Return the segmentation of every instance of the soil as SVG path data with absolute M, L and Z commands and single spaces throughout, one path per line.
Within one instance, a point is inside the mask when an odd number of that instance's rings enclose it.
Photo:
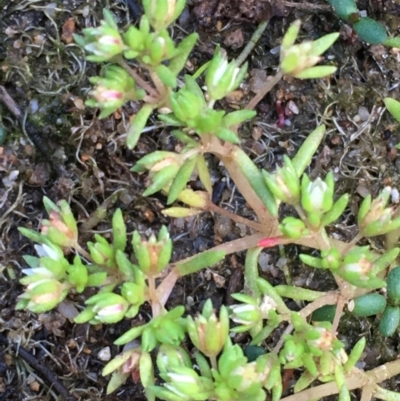
M 156 129 L 143 136 L 134 151 L 123 148 L 126 123 L 139 107 L 131 103 L 105 120 L 96 119 L 96 111 L 83 105 L 90 89 L 89 77 L 97 75 L 102 67 L 85 61 L 83 51 L 73 42 L 72 33 L 97 24 L 106 5 L 115 14 L 121 27 L 125 27 L 141 13 L 137 3 L 108 0 L 56 0 L 52 3 L 42 0 L 0 0 L 0 82 L 21 114 L 19 120 L 2 101 L 0 108 L 0 401 L 35 400 L 145 400 L 142 388 L 130 380 L 113 395 L 105 396 L 108 379 L 100 375 L 105 362 L 102 355 L 109 350 L 114 357 L 120 350 L 112 342 L 130 326 L 129 322 L 108 326 L 74 325 L 60 309 L 40 315 L 15 310 L 16 298 L 23 290 L 18 281 L 25 265 L 22 255 L 35 253 L 32 243 L 18 232 L 17 227 L 37 228 L 46 214 L 42 204 L 43 194 L 55 201 L 67 199 L 80 223 L 86 223 L 101 205 L 107 205 L 107 217 L 81 233 L 82 245 L 96 232 L 109 236 L 111 216 L 116 207 L 122 208 L 129 233 L 136 229 L 142 232 L 157 231 L 162 224 L 167 225 L 174 240 L 174 261 L 243 235 L 243 228 L 218 215 L 206 214 L 187 220 L 168 220 L 161 213 L 166 201 L 162 194 L 147 198 L 141 197 L 146 177 L 131 173 L 130 169 L 141 156 L 158 148 L 175 150 L 168 131 Z M 340 66 L 337 73 L 328 79 L 303 81 L 287 78 L 281 81 L 258 106 L 258 116 L 241 130 L 242 145 L 263 169 L 273 170 L 284 154 L 294 155 L 304 138 L 320 123 L 327 124 L 327 135 L 309 171 L 312 178 L 333 169 L 337 183 L 337 194 L 350 193 L 354 201 L 341 221 L 333 226 L 331 234 L 345 239 L 353 236 L 356 228 L 353 214 L 360 199 L 367 193 L 375 194 L 385 185 L 400 186 L 400 158 L 395 145 L 400 142 L 400 130 L 383 108 L 384 96 L 398 97 L 400 51 L 379 46 L 370 46 L 358 40 L 353 31 L 335 17 L 324 1 L 312 0 L 308 3 L 267 0 L 194 0 L 180 18 L 174 32 L 177 41 L 193 30 L 200 32 L 200 39 L 187 67 L 190 73 L 211 57 L 216 44 L 221 44 L 232 57 L 239 54 L 261 20 L 269 19 L 268 28 L 249 58 L 249 73 L 246 82 L 221 104 L 233 111 L 244 106 L 267 77 L 273 75 L 278 65 L 280 40 L 291 22 L 299 18 L 303 21 L 301 39 L 314 39 L 330 32 L 341 31 L 340 40 L 325 54 L 326 62 Z M 184 304 L 189 314 L 195 314 L 209 297 L 216 307 L 233 302 L 230 294 L 242 290 L 244 254 L 230 256 L 217 268 L 179 280 L 167 306 Z M 273 249 L 263 253 L 261 267 L 263 276 L 275 284 L 284 283 L 288 276 L 293 284 L 319 290 L 334 289 L 334 281 L 324 274 L 304 266 L 298 259 L 299 247 L 290 246 L 282 250 Z M 346 316 L 341 323 L 342 339 L 349 348 L 363 335 L 369 342 L 362 364 L 367 370 L 398 357 L 399 336 L 384 339 L 379 336 L 375 318 L 357 318 Z M 215 204 L 250 218 L 254 217 L 221 165 L 211 159 Z M 399 35 L 400 4 L 394 1 L 359 1 L 359 8 L 388 26 L 392 34 Z M 234 339 L 245 347 L 249 342 L 246 336 Z M 386 384 L 394 391 L 398 386 L 395 378 Z M 76 294 L 69 302 L 82 302 Z M 379 241 L 371 245 L 381 248 Z

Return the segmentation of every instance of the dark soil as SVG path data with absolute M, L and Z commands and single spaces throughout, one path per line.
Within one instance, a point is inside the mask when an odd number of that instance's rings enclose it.
M 33 244 L 18 233 L 17 227 L 37 228 L 45 213 L 42 203 L 43 194 L 55 201 L 68 199 L 80 223 L 87 222 L 100 205 L 106 204 L 108 211 L 105 219 L 81 233 L 82 245 L 96 232 L 108 235 L 111 215 L 117 206 L 123 209 L 129 233 L 136 229 L 141 232 L 167 225 L 174 240 L 174 259 L 178 260 L 221 243 L 244 235 L 243 229 L 222 216 L 207 214 L 188 220 L 167 220 L 161 213 L 166 201 L 162 195 L 143 199 L 144 177 L 131 173 L 129 169 L 143 155 L 158 148 L 174 150 L 169 133 L 156 128 L 143 136 L 133 152 L 123 148 L 123 135 L 129 117 L 138 110 L 132 103 L 105 120 L 98 120 L 95 111 L 83 105 L 91 86 L 87 78 L 98 74 L 100 66 L 85 61 L 83 52 L 71 39 L 71 34 L 98 23 L 105 5 L 115 14 L 121 27 L 127 26 L 141 11 L 135 2 L 127 6 L 122 1 L 60 0 L 51 3 L 39 0 L 0 1 L 0 81 L 23 115 L 20 120 L 0 101 L 0 133 L 4 131 L 0 152 L 0 401 L 73 399 L 88 400 L 145 400 L 141 386 L 129 380 L 115 395 L 105 396 L 108 379 L 100 375 L 105 362 L 99 353 L 109 346 L 112 357 L 120 351 L 112 342 L 130 326 L 129 321 L 112 326 L 77 326 L 67 319 L 60 310 L 40 315 L 14 310 L 16 298 L 23 290 L 18 281 L 25 266 L 22 254 L 34 254 Z M 299 18 L 303 21 L 301 39 L 314 39 L 330 32 L 341 31 L 341 38 L 326 54 L 326 62 L 340 66 L 334 77 L 316 81 L 282 80 L 258 106 L 259 115 L 241 131 L 242 145 L 261 167 L 272 170 L 285 154 L 293 155 L 306 136 L 319 122 L 327 125 L 326 139 L 309 172 L 313 177 L 330 170 L 334 171 L 339 194 L 349 191 L 355 200 L 348 214 L 332 228 L 332 234 L 345 239 L 354 236 L 355 222 L 352 213 L 361 196 L 368 192 L 375 194 L 385 185 L 399 186 L 400 162 L 395 145 L 400 142 L 400 130 L 387 113 L 383 114 L 383 97 L 398 97 L 400 52 L 379 46 L 369 46 L 359 41 L 350 28 L 337 19 L 323 0 L 310 0 L 310 4 L 259 0 L 194 0 L 182 16 L 173 34 L 178 39 L 196 28 L 202 37 L 190 59 L 189 73 L 210 58 L 218 42 L 234 57 L 239 54 L 261 20 L 270 19 L 267 31 L 249 58 L 249 74 L 246 83 L 224 101 L 223 106 L 233 110 L 245 105 L 258 87 L 278 66 L 278 46 L 285 31 L 292 21 Z M 211 298 L 215 307 L 233 302 L 229 294 L 242 290 L 244 254 L 231 255 L 217 268 L 179 281 L 169 302 L 169 307 L 183 303 L 192 314 L 199 310 L 206 299 Z M 274 284 L 284 283 L 288 274 L 293 284 L 321 290 L 334 289 L 334 281 L 300 264 L 297 247 L 286 247 L 283 254 L 274 249 L 264 253 L 261 266 L 264 276 Z M 380 338 L 373 318 L 353 318 L 346 316 L 341 325 L 342 340 L 350 347 L 363 335 L 370 341 L 364 359 L 365 368 L 370 369 L 397 357 L 399 343 L 397 335 L 387 340 Z M 216 204 L 249 217 L 253 215 L 221 166 L 215 161 L 213 167 Z M 400 7 L 398 2 L 360 1 L 360 8 L 387 24 L 392 34 L 398 34 Z M 285 119 L 283 127 L 276 123 L 283 111 Z M 249 340 L 242 336 L 235 339 L 245 346 Z M 388 388 L 397 389 L 397 380 L 388 382 Z M 83 303 L 76 295 L 70 301 Z

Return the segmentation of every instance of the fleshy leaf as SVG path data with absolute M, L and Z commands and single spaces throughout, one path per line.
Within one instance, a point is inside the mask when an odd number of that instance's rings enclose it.
M 153 108 L 149 105 L 144 105 L 137 114 L 134 119 L 131 123 L 127 133 L 127 139 L 126 143 L 128 148 L 131 149 L 135 147 L 143 130 L 145 127 L 148 119 L 152 112 Z
M 325 124 L 318 127 L 311 133 L 309 135 L 303 143 L 293 159 L 292 160 L 292 164 L 296 171 L 299 177 L 302 175 L 306 168 L 310 165 L 312 158 L 316 152 L 321 143 L 325 133 Z
M 393 117 L 399 122 L 400 122 L 400 102 L 392 98 L 385 98 L 384 101 L 386 107 Z M 400 47 L 400 42 L 399 44 Z M 400 41 L 400 37 L 399 40 Z
M 225 256 L 225 251 L 208 251 L 199 254 L 195 256 L 188 261 L 183 263 L 176 264 L 176 267 L 181 277 L 182 276 L 196 272 L 204 268 L 214 265 L 222 260 Z
M 167 204 L 169 205 L 175 201 L 186 186 L 192 174 L 195 167 L 196 161 L 196 157 L 193 157 L 187 160 L 180 168 L 174 179 L 170 188 L 168 194 Z

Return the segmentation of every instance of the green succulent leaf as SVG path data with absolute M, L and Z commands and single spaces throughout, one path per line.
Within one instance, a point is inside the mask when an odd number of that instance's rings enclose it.
M 87 285 L 90 286 L 101 286 L 105 281 L 107 277 L 107 273 L 105 272 L 98 272 L 96 273 L 90 274 L 88 278 L 88 282 Z
M 106 392 L 107 394 L 108 395 L 112 393 L 125 383 L 130 374 L 131 373 L 123 373 L 119 371 L 114 371 L 116 372 L 113 372 L 110 380 L 108 383 Z
M 396 331 L 399 325 L 400 321 L 400 308 L 396 306 L 392 306 L 388 305 L 384 311 L 381 317 L 379 324 L 379 330 L 383 337 L 391 337 Z
M 297 173 L 299 177 L 303 174 L 305 170 L 310 164 L 312 159 L 321 143 L 325 133 L 326 128 L 325 125 L 321 125 L 311 132 L 303 143 L 298 151 L 292 160 L 292 164 Z
M 383 312 L 387 304 L 386 299 L 383 295 L 376 293 L 369 293 L 371 294 L 366 294 L 356 298 L 349 304 L 349 309 L 351 313 L 357 316 L 372 316 Z
M 149 105 L 144 105 L 137 114 L 134 119 L 131 123 L 127 133 L 127 139 L 126 144 L 129 149 L 133 149 L 136 145 L 142 132 L 146 125 L 148 119 L 153 111 L 153 107 Z
M 174 130 L 170 132 L 172 133 L 171 134 L 180 141 L 188 145 L 193 146 L 198 146 L 198 142 L 194 139 L 188 134 L 181 130 Z
M 327 321 L 332 323 L 336 314 L 336 306 L 334 305 L 324 305 L 324 306 L 314 311 L 311 317 L 311 320 L 316 322 L 320 322 Z
M 168 113 L 170 114 L 158 114 L 158 118 L 159 120 L 164 122 L 166 125 L 178 127 L 185 125 L 180 120 L 175 117 L 173 113 Z
M 231 127 L 242 123 L 247 120 L 249 120 L 255 117 L 256 116 L 256 112 L 252 110 L 239 110 L 230 113 L 223 117 L 223 124 L 227 127 Z
M 123 345 L 133 340 L 142 335 L 143 331 L 146 329 L 146 325 L 141 325 L 143 326 L 138 326 L 132 328 L 126 332 L 116 340 L 115 340 L 114 344 L 119 345 Z
M 400 302 L 400 266 L 395 266 L 389 273 L 387 279 L 387 293 L 390 303 L 395 306 L 399 306 Z
M 362 337 L 354 346 L 352 350 L 349 355 L 348 359 L 343 366 L 343 369 L 345 373 L 349 372 L 356 364 L 361 357 L 366 345 L 366 338 Z
M 377 275 L 378 274 L 385 269 L 393 262 L 395 261 L 398 256 L 400 252 L 400 248 L 394 248 L 380 256 L 379 258 L 374 261 L 374 265 L 372 271 L 371 271 L 373 275 Z
M 300 19 L 292 23 L 286 32 L 282 40 L 282 44 L 281 45 L 283 49 L 286 49 L 294 45 L 300 31 L 301 23 Z
M 126 246 L 127 240 L 126 227 L 121 209 L 117 209 L 114 214 L 112 220 L 113 242 L 113 247 L 115 251 L 119 250 L 124 251 Z
M 231 130 L 227 128 L 221 128 L 215 132 L 215 135 L 222 140 L 228 142 L 235 144 L 239 144 L 240 143 L 240 139 L 238 137 L 236 133 Z
M 312 267 L 317 268 L 323 268 L 323 264 L 321 259 L 319 258 L 313 257 L 309 255 L 301 254 L 299 256 L 301 261 L 306 264 Z
M 396 48 L 400 48 L 400 37 L 390 37 L 384 41 L 383 44 L 387 46 Z
M 210 174 L 208 168 L 207 163 L 203 154 L 200 154 L 197 158 L 196 162 L 196 166 L 199 177 L 204 187 L 209 194 L 211 194 L 213 190 L 212 185 Z
M 330 75 L 334 73 L 337 69 L 337 67 L 333 66 L 329 66 L 321 65 L 323 66 L 318 66 L 309 68 L 302 71 L 298 73 L 293 74 L 296 78 L 303 79 L 316 79 L 325 77 Z
M 334 222 L 335 221 L 341 216 L 345 209 L 348 203 L 349 198 L 349 194 L 344 194 L 337 200 L 329 211 L 322 217 L 321 224 L 322 226 L 326 226 Z
M 204 268 L 214 265 L 222 260 L 225 256 L 225 251 L 208 251 L 203 253 L 202 253 L 195 256 L 186 262 L 176 264 L 176 267 L 181 277 L 182 276 L 187 275 L 198 271 Z
M 385 98 L 384 101 L 386 107 L 394 118 L 399 122 L 400 122 L 400 102 L 394 99 L 390 98 Z M 399 42 L 399 46 L 400 48 L 400 44 Z
M 26 227 L 18 227 L 18 231 L 27 238 L 35 242 L 40 243 L 45 243 L 48 241 L 46 237 L 42 234 L 33 230 L 25 228 Z
M 269 212 L 272 216 L 277 216 L 277 203 L 274 197 L 271 192 L 268 188 L 266 184 L 262 174 L 260 170 L 243 150 L 237 148 L 232 154 L 232 158 L 236 161 L 240 169 L 243 173 L 249 182 L 251 186 L 255 192 L 259 197 L 266 207 Z
M 166 66 L 162 64 L 161 64 L 157 66 L 155 70 L 157 74 L 160 79 L 167 87 L 174 88 L 177 86 L 177 80 L 175 74 Z
M 353 27 L 361 39 L 372 45 L 377 44 L 382 44 L 389 38 L 383 25 L 372 19 L 368 17 L 364 17 L 354 24 Z
M 166 159 L 175 159 L 177 155 L 176 153 L 167 151 L 155 151 L 145 156 L 138 161 L 135 166 L 131 168 L 131 171 L 136 172 L 143 172 L 150 169 L 151 168 L 156 164 Z
M 356 4 L 354 0 L 327 0 L 328 2 L 332 7 L 337 15 L 341 18 L 345 20 L 348 20 L 351 15 L 359 12 Z
M 153 194 L 159 191 L 168 185 L 174 178 L 177 174 L 179 170 L 179 165 L 175 163 L 165 167 L 161 170 L 155 174 L 155 175 L 152 179 L 151 185 L 143 192 L 143 196 L 148 196 Z
M 205 107 L 206 103 L 204 98 L 204 94 L 201 88 L 193 77 L 189 75 L 185 75 L 184 81 L 185 83 L 185 88 L 189 90 L 189 91 L 203 101 L 202 102 L 203 107 Z
M 169 64 L 169 68 L 173 73 L 177 75 L 184 67 L 187 60 L 198 39 L 199 35 L 196 33 L 192 33 L 184 39 L 179 43 L 176 49 L 176 55 L 171 59 Z
M 169 190 L 168 195 L 167 204 L 169 205 L 174 202 L 182 191 L 186 186 L 192 174 L 195 167 L 197 158 L 194 156 L 185 161 L 185 162 L 180 168 L 172 182 L 172 184 Z
M 339 38 L 340 34 L 338 33 L 330 33 L 332 34 L 325 35 L 322 37 L 312 42 L 312 50 L 310 51 L 310 55 L 315 56 L 319 56 L 321 55 L 331 47 L 335 41 Z

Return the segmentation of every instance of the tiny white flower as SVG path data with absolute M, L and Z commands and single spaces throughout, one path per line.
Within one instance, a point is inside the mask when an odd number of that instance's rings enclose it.
M 238 376 L 242 377 L 242 380 L 238 386 L 236 386 L 236 390 L 240 391 L 244 391 L 248 389 L 252 385 L 260 381 L 261 375 L 257 371 L 257 366 L 256 362 L 252 362 L 242 366 L 240 366 L 234 370 L 231 374 L 231 376 Z
M 237 305 L 233 305 L 230 307 L 232 311 L 236 314 L 250 312 L 258 309 L 257 306 L 249 304 L 239 304 Z
M 165 49 L 166 43 L 166 42 L 165 38 L 161 37 L 158 37 L 156 40 L 156 42 L 160 43 L 163 48 Z
M 268 296 L 264 296 L 261 303 L 260 308 L 263 314 L 263 316 L 267 318 L 269 314 L 269 311 L 274 310 L 276 309 L 277 305 L 277 304 L 272 298 Z
M 94 41 L 93 43 L 89 43 L 84 46 L 85 50 L 86 50 L 91 53 L 95 53 L 96 51 L 96 44 Z
M 38 244 L 34 246 L 37 253 L 40 258 L 43 257 L 49 257 L 54 260 L 60 260 L 62 256 L 63 255 L 59 252 L 61 251 L 55 247 L 52 247 L 48 245 L 44 244 L 38 245 Z
M 121 47 L 123 43 L 121 39 L 118 37 L 113 36 L 109 35 L 104 35 L 106 36 L 101 36 L 97 41 L 98 44 L 103 45 L 121 45 Z
M 231 320 L 238 324 L 249 326 L 253 325 L 258 322 L 262 318 L 262 314 L 260 310 L 259 306 L 250 304 L 240 304 L 231 306 L 232 313 Z
M 335 337 L 331 332 L 331 331 L 321 327 L 317 327 L 315 328 L 320 334 L 320 338 L 310 341 L 309 343 L 314 346 L 322 350 L 323 351 L 328 352 L 332 350 L 332 344 L 335 338 Z
M 124 311 L 125 307 L 125 305 L 121 304 L 113 304 L 115 305 L 106 306 L 101 308 L 100 310 L 96 311 L 96 307 L 92 309 L 97 312 L 97 316 L 99 319 L 103 317 L 113 315 L 121 312 Z
M 23 273 L 28 276 L 31 276 L 35 274 L 34 270 L 32 268 L 28 268 L 26 269 L 22 269 L 22 273 Z
M 213 77 L 213 81 L 212 84 L 213 86 L 217 86 L 219 82 L 226 72 L 226 71 L 228 67 L 228 62 L 226 58 L 224 58 L 222 62 L 219 65 Z
M 311 203 L 312 203 L 314 209 L 319 210 L 321 210 L 323 205 L 324 197 L 325 194 L 328 189 L 328 187 L 326 183 L 319 177 L 314 181 L 312 182 L 308 185 L 307 191 L 311 199 Z
M 227 93 L 232 92 L 236 85 L 235 85 L 237 77 L 240 71 L 240 69 L 241 68 L 237 67 L 233 70 L 232 77 L 232 78 L 228 88 L 227 89 Z
M 107 88 L 102 86 L 98 86 L 97 85 L 96 90 L 92 91 L 93 97 L 99 102 L 104 102 L 102 103 L 120 101 L 124 98 L 124 93 L 120 91 L 112 89 Z
M 366 276 L 370 272 L 373 267 L 373 265 L 367 258 L 363 257 L 358 261 L 358 262 L 345 265 L 345 269 L 347 272 L 351 272 L 358 273 L 362 276 Z M 360 277 L 362 279 L 366 277 Z
M 27 287 L 27 291 L 31 291 L 36 287 L 41 284 L 48 282 L 52 282 L 52 280 L 47 279 L 49 278 L 44 278 L 41 280 L 39 280 L 29 284 Z
M 54 278 L 56 276 L 51 271 L 44 267 L 36 267 L 38 268 L 27 269 L 23 269 L 23 272 L 28 275 L 32 275 L 36 274 L 41 276 L 45 278 L 46 277 L 50 278 Z M 27 271 L 31 270 L 30 271 L 30 272 Z
M 183 383 L 197 384 L 196 378 L 189 375 L 185 375 L 174 373 L 168 373 L 168 377 L 170 378 L 172 382 Z

